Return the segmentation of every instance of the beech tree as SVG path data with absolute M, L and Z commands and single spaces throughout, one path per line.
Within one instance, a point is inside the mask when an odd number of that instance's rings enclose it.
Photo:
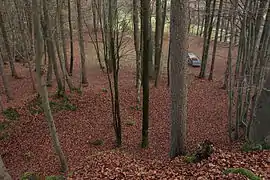
M 83 84 L 83 86 L 87 86 L 88 84 L 86 70 L 85 61 L 86 59 L 84 45 L 83 28 L 82 22 L 81 11 L 81 0 L 76 0 L 77 12 L 77 18 L 78 28 L 79 46 L 80 51 L 81 69 L 81 77 L 80 88 Z
M 187 51 L 187 40 L 188 36 L 187 27 L 188 23 L 187 16 L 188 0 L 171 0 L 171 11 L 170 34 L 170 50 L 171 72 L 170 76 L 171 80 L 170 86 L 171 92 L 171 136 L 170 157 L 173 158 L 179 155 L 185 154 L 186 129 L 187 109 L 187 83 L 186 79 L 187 71 L 187 63 L 186 59 Z
M 7 171 L 7 170 L 4 164 L 1 155 L 0 157 L 0 179 L 3 180 L 12 180 L 12 179 L 8 172 Z
M 4 44 L 7 54 L 7 55 L 10 65 L 11 72 L 13 77 L 17 78 L 19 77 L 16 70 L 14 63 L 14 59 L 12 55 L 11 49 L 8 38 L 7 32 L 5 26 L 3 15 L 4 9 L 3 2 L 0 2 L 0 27 L 3 38 Z
M 148 145 L 148 136 L 149 116 L 149 62 L 151 62 L 152 57 L 152 53 L 150 53 L 151 30 L 150 27 L 150 0 L 141 0 L 141 10 L 142 34 L 142 44 L 141 49 L 143 45 L 142 59 L 143 71 L 142 79 L 143 93 L 143 112 L 142 133 L 142 141 L 141 146 L 145 149 Z
M 133 0 L 133 9 L 132 13 L 133 17 L 133 31 L 134 41 L 134 45 L 136 56 L 136 79 L 137 97 L 137 102 L 140 103 L 140 98 L 141 80 L 141 58 L 140 43 L 140 39 L 139 22 L 139 4 L 137 0 Z
M 46 116 L 47 121 L 54 148 L 60 160 L 61 166 L 61 171 L 66 172 L 68 168 L 67 166 L 67 162 L 63 152 L 61 148 L 53 118 L 49 103 L 47 87 L 46 88 L 45 82 L 41 74 L 41 64 L 43 56 L 43 41 L 41 32 L 40 17 L 40 11 L 39 4 L 40 6 L 40 1 L 36 0 L 32 0 L 33 24 L 34 28 L 35 52 L 35 63 L 37 80 L 38 88 L 38 92 L 42 100 L 42 104 L 45 116 Z M 43 5 L 47 5 L 47 0 L 43 0 Z

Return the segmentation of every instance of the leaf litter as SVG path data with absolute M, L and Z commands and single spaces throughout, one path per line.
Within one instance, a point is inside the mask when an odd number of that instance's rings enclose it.
M 97 71 L 92 71 L 88 74 L 90 86 L 85 88 L 82 95 L 75 94 L 69 94 L 70 101 L 77 107 L 75 111 L 63 110 L 54 114 L 54 118 L 62 148 L 67 158 L 69 166 L 69 179 L 247 179 L 243 176 L 236 174 L 224 174 L 225 168 L 246 168 L 266 179 L 270 179 L 270 151 L 262 151 L 245 153 L 240 151 L 241 143 L 230 144 L 228 139 L 227 124 L 227 97 L 226 92 L 219 89 L 222 84 L 218 82 L 211 82 L 194 78 L 189 86 L 188 99 L 187 138 L 187 148 L 190 152 L 196 148 L 197 144 L 208 138 L 213 142 L 216 150 L 210 158 L 199 163 L 193 164 L 187 164 L 182 156 L 173 160 L 169 160 L 170 130 L 170 98 L 165 78 L 162 78 L 159 87 L 155 89 L 151 82 L 150 97 L 150 121 L 149 132 L 150 144 L 147 149 L 140 149 L 142 110 L 136 108 L 136 91 L 134 85 L 134 73 L 126 68 L 120 72 L 120 98 L 123 133 L 123 147 L 115 149 L 114 145 L 115 139 L 113 130 L 109 89 L 106 76 Z M 14 100 L 9 103 L 4 102 L 5 107 L 16 107 L 20 117 L 18 121 L 11 124 L 9 128 L 4 129 L 9 135 L 9 139 L 0 139 L 0 153 L 10 173 L 14 179 L 18 179 L 24 172 L 36 172 L 45 175 L 54 175 L 59 174 L 60 167 L 51 142 L 46 121 L 42 114 L 31 115 L 26 103 L 35 97 L 29 87 L 25 85 L 29 79 L 25 78 L 18 83 L 11 82 L 12 89 L 18 88 L 23 90 L 16 92 Z M 99 146 L 93 145 L 95 140 L 103 140 Z M 124 125 L 130 121 L 135 122 L 130 126 Z M 0 122 L 6 120 L 2 114 Z M 54 92 L 55 88 L 50 88 L 49 92 Z

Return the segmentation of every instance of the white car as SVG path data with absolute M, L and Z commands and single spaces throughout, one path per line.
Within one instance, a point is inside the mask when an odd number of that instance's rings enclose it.
M 201 66 L 201 62 L 199 58 L 193 53 L 188 53 L 187 57 L 188 61 L 188 65 L 195 67 L 200 67 Z

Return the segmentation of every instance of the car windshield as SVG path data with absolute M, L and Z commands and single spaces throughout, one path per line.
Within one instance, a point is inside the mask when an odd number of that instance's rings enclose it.
M 196 58 L 191 58 L 192 61 L 198 61 L 198 59 Z

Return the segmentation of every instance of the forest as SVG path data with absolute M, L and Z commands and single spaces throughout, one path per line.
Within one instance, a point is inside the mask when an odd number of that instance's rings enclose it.
M 237 180 L 270 180 L 270 75 L 270 0 L 1 0 L 0 5 L 0 169 L 0 180 L 29 180 L 122 179 L 133 180 L 138 179 Z

